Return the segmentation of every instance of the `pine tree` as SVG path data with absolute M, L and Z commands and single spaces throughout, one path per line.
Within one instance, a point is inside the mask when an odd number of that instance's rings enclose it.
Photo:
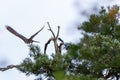
M 77 73 L 81 73 L 85 75 L 90 75 L 93 77 L 99 78 L 103 77 L 104 79 L 116 77 L 117 78 L 116 80 L 120 79 L 119 78 L 120 66 L 120 31 L 119 14 L 119 7 L 115 5 L 112 7 L 108 7 L 108 10 L 106 10 L 103 6 L 101 9 L 100 13 L 96 15 L 97 14 L 92 14 L 89 19 L 89 20 L 82 23 L 82 25 L 77 28 L 80 30 L 82 30 L 82 33 L 84 36 L 77 45 L 73 45 L 68 51 L 68 54 L 74 55 L 73 57 L 83 63 L 77 66 Z M 102 73 L 106 71 L 104 70 L 107 70 L 105 75 Z
M 116 6 L 110 7 L 109 6 L 106 10 L 104 7 L 101 7 L 99 14 L 94 14 L 90 15 L 89 20 L 82 23 L 78 28 L 78 30 L 82 31 L 83 38 L 80 39 L 79 43 L 75 44 L 71 43 L 64 43 L 61 39 L 62 45 L 64 44 L 67 50 L 68 51 L 64 54 L 61 54 L 61 51 L 60 52 L 59 49 L 61 50 L 61 46 L 58 45 L 57 42 L 58 39 L 61 40 L 58 37 L 59 33 L 59 28 L 61 27 L 58 27 L 58 32 L 56 37 L 49 24 L 49 29 L 53 35 L 53 38 L 50 38 L 46 44 L 44 53 L 41 52 L 39 46 L 38 46 L 31 44 L 29 46 L 30 54 L 29 52 L 29 57 L 25 58 L 21 64 L 19 65 L 12 65 L 8 66 L 5 68 L 0 68 L 1 71 L 6 71 L 4 70 L 10 69 L 15 67 L 16 68 L 27 75 L 35 75 L 39 77 L 36 79 L 35 80 L 82 80 L 97 80 L 100 78 L 102 78 L 102 80 L 109 78 L 114 78 L 115 76 L 117 80 L 119 79 L 120 69 L 120 32 L 119 13 L 119 7 L 115 5 Z M 52 54 L 50 59 L 46 52 L 47 46 L 52 40 L 55 44 L 55 54 Z M 81 34 L 78 34 L 79 37 Z M 103 73 L 106 72 L 105 74 Z

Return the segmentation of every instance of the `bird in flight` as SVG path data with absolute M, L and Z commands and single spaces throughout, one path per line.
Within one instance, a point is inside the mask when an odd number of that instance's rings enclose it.
M 33 40 L 34 37 L 42 30 L 43 30 L 44 27 L 43 27 L 38 31 L 29 38 L 27 38 L 16 31 L 11 27 L 7 25 L 6 24 L 6 29 L 13 34 L 21 39 L 27 44 L 29 44 L 35 42 L 40 43 L 37 41 Z

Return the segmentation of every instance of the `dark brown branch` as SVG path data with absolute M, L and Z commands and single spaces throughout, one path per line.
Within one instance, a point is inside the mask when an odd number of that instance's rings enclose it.
M 60 43 L 59 47 L 58 45 L 59 50 L 60 54 L 62 50 L 62 46 L 64 45 L 63 41 L 62 43 Z
M 0 71 L 4 71 L 15 68 L 21 67 L 21 65 L 8 65 L 7 67 L 1 68 L 0 67 Z
M 44 50 L 44 54 L 46 54 L 46 52 L 48 44 L 50 44 L 50 43 L 53 39 L 54 38 L 50 38 L 45 45 Z
M 60 40 L 61 42 L 58 47 L 59 47 L 59 51 L 61 54 L 62 46 L 64 45 L 64 41 L 60 38 L 58 38 L 59 42 Z

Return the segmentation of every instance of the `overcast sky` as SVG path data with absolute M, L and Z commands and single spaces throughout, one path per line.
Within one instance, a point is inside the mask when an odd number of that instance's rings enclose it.
M 12 34 L 5 29 L 5 25 L 8 25 L 12 27 L 20 33 L 27 37 L 29 37 L 34 33 L 40 29 L 41 27 L 45 26 L 44 30 L 37 35 L 34 39 L 39 41 L 41 42 L 37 44 L 41 47 L 42 53 L 44 45 L 51 36 L 51 33 L 47 30 L 48 28 L 46 22 L 49 21 L 53 30 L 56 32 L 58 24 L 60 27 L 61 25 L 60 36 L 65 42 L 75 42 L 80 39 L 78 38 L 80 37 L 79 33 L 76 28 L 79 23 L 85 20 L 86 20 L 86 18 L 80 15 L 83 11 L 90 12 L 94 12 L 91 8 L 95 6 L 98 7 L 102 6 L 103 5 L 111 5 L 120 3 L 120 1 L 116 0 L 0 0 L 0 50 L 0 65 L 1 67 L 6 66 L 10 64 L 19 64 L 24 58 L 28 56 L 28 53 L 29 51 L 27 46 L 23 41 Z M 27 77 L 27 76 L 19 71 L 15 70 L 17 69 L 13 69 L 4 72 L 0 72 L 0 80 L 33 80 L 34 77 L 32 76 Z M 52 45 L 49 45 L 49 48 L 47 52 L 51 53 L 50 52 L 53 47 Z

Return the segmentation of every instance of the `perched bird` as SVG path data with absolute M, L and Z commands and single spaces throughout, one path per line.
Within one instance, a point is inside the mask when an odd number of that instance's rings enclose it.
M 37 42 L 39 41 L 34 41 L 33 38 L 42 30 L 43 30 L 44 27 L 43 27 L 38 31 L 29 38 L 27 38 L 16 31 L 11 27 L 7 25 L 6 24 L 6 29 L 13 34 L 21 39 L 27 44 L 29 44 L 33 42 Z

